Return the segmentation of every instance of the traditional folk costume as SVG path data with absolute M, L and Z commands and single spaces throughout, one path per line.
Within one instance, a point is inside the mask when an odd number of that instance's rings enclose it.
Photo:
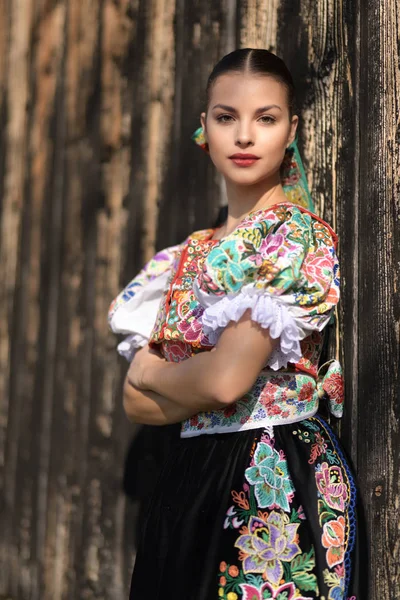
M 280 176 L 288 201 L 249 213 L 229 236 L 213 241 L 214 228 L 195 231 L 183 243 L 158 252 L 112 303 L 108 317 L 113 332 L 128 334 L 117 349 L 130 360 L 136 349 L 148 342 L 169 361 L 179 362 L 214 347 L 225 326 L 251 309 L 252 318 L 280 341 L 248 394 L 227 408 L 197 414 L 182 423 L 163 464 L 143 523 L 132 581 L 131 599 L 244 600 L 310 600 L 361 600 L 359 574 L 360 551 L 357 490 L 349 463 L 329 424 L 319 415 L 319 403 L 324 402 L 335 417 L 343 415 L 343 379 L 340 365 L 335 359 L 319 367 L 325 329 L 339 299 L 339 267 L 336 252 L 337 237 L 331 227 L 312 212 L 311 201 L 296 141 L 287 150 Z

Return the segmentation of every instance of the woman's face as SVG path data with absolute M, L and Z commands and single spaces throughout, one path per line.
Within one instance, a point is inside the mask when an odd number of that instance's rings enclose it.
M 294 140 L 299 117 L 295 116 L 289 121 L 289 110 L 287 102 L 287 88 L 270 76 L 238 73 L 228 73 L 220 76 L 212 86 L 208 110 L 201 115 L 201 121 L 209 147 L 210 156 L 217 169 L 222 173 L 227 180 L 239 185 L 254 185 L 277 174 L 284 157 L 286 147 Z M 251 156 L 246 159 L 246 154 Z

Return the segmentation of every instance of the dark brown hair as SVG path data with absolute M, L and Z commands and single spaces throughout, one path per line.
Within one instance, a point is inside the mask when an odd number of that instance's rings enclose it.
M 224 74 L 232 72 L 247 73 L 269 76 L 280 82 L 286 87 L 289 112 L 290 119 L 295 112 L 295 88 L 291 74 L 283 60 L 268 50 L 264 49 L 242 48 L 244 49 L 238 49 L 224 56 L 214 67 L 208 79 L 206 90 L 207 100 L 207 107 L 210 98 L 212 87 L 218 77 Z

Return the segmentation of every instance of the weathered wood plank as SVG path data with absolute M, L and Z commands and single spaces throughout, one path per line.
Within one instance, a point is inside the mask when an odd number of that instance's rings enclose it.
M 279 19 L 279 12 L 280 0 L 245 0 L 238 3 L 239 17 L 239 47 L 265 48 L 273 52 L 277 52 L 277 38 L 279 27 L 282 24 Z
M 360 11 L 361 42 L 360 81 L 360 168 L 359 227 L 361 242 L 359 248 L 359 345 L 358 368 L 359 403 L 358 442 L 358 460 L 369 523 L 371 545 L 371 598 L 400 598 L 399 497 L 400 486 L 399 427 L 399 323 L 400 309 L 398 289 L 399 283 L 400 241 L 399 220 L 399 184 L 400 162 L 399 139 L 400 74 L 398 58 L 399 22 L 399 3 L 395 0 L 387 4 L 371 3 Z
M 20 459 L 26 460 L 26 447 L 21 457 L 20 446 L 26 412 L 22 400 L 23 381 L 17 379 L 21 374 L 12 369 L 12 360 L 18 359 L 23 366 L 23 356 L 18 356 L 24 349 L 15 345 L 21 330 L 15 317 L 15 313 L 23 319 L 21 311 L 25 309 L 20 303 L 18 286 L 21 275 L 21 229 L 24 207 L 24 193 L 28 161 L 27 148 L 28 135 L 27 124 L 27 104 L 30 98 L 30 53 L 32 18 L 31 7 L 23 7 L 24 2 L 18 1 L 11 3 L 3 3 L 1 11 L 2 30 L 7 30 L 2 65 L 2 117 L 1 154 L 2 176 L 1 192 L 0 275 L 1 281 L 0 300 L 0 453 L 2 502 L 1 519 L 2 542 L 0 555 L 2 564 L 6 564 L 8 568 L 0 569 L 0 593 L 7 588 L 16 596 L 18 588 L 18 579 L 12 576 L 18 572 L 19 549 L 15 541 L 15 532 L 22 524 L 22 535 L 24 539 L 29 535 L 25 528 L 27 514 L 22 518 L 19 499 L 21 491 L 17 486 L 17 473 Z M 22 555 L 26 561 L 26 545 L 22 544 Z M 22 586 L 26 578 L 23 569 L 20 573 Z
M 166 246 L 183 240 L 189 231 L 209 226 L 215 218 L 220 198 L 220 179 L 214 169 L 208 156 L 199 149 L 190 139 L 193 132 L 200 124 L 200 114 L 206 107 L 205 89 L 207 78 L 213 65 L 224 54 L 233 48 L 236 34 L 232 19 L 236 8 L 230 0 L 213 3 L 205 11 L 203 3 L 196 2 L 192 5 L 181 0 L 177 3 L 175 37 L 176 51 L 174 115 L 171 135 L 165 139 L 165 177 L 163 182 L 158 223 L 158 247 Z
M 93 259 L 95 239 L 93 233 L 93 209 L 99 202 L 96 198 L 100 198 L 98 129 L 99 125 L 99 74 L 98 70 L 100 38 L 100 8 L 98 2 L 74 0 L 68 4 L 65 49 L 65 161 L 63 258 L 60 305 L 60 312 L 65 317 L 59 325 L 59 347 L 63 349 L 58 356 L 58 393 L 61 399 L 56 419 L 63 421 L 65 450 L 63 471 L 66 481 L 58 480 L 63 510 L 59 515 L 59 525 L 65 536 L 64 546 L 60 548 L 60 554 L 63 558 L 62 582 L 54 592 L 64 597 L 79 597 L 82 589 L 83 554 L 86 549 L 84 533 L 84 524 L 86 501 L 86 481 L 89 457 L 88 447 L 89 433 L 91 362 L 93 343 L 91 312 L 93 307 L 87 300 L 86 286 L 93 283 L 92 277 L 87 277 L 85 261 Z M 88 134 L 97 129 L 94 140 Z

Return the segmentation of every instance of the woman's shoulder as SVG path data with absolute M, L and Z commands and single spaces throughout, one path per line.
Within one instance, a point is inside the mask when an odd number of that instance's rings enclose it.
M 288 202 L 284 202 L 275 205 L 251 212 L 241 223 L 239 228 L 234 233 L 239 236 L 251 232 L 257 231 L 263 237 L 269 236 L 272 233 L 278 233 L 295 241 L 303 241 L 308 238 L 310 242 L 314 241 L 324 243 L 329 246 L 337 246 L 337 235 L 331 226 L 315 213 L 304 207 Z

